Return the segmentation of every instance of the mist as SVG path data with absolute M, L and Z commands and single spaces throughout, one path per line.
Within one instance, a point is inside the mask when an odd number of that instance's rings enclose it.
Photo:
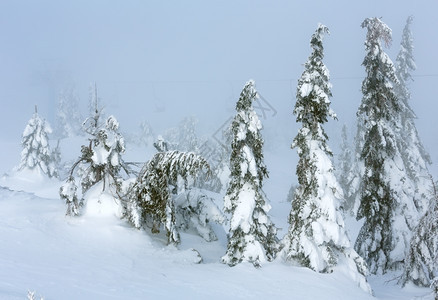
M 366 31 L 359 26 L 366 17 L 380 17 L 393 31 L 393 44 L 387 51 L 394 63 L 407 16 L 414 15 L 413 32 L 417 70 L 413 73 L 414 81 L 410 83 L 411 105 L 418 117 L 416 124 L 420 136 L 434 163 L 430 168 L 432 175 L 438 175 L 438 143 L 432 129 L 437 126 L 436 86 L 438 82 L 438 61 L 436 57 L 438 20 L 435 15 L 438 7 L 436 1 L 318 1 L 309 2 L 287 1 L 34 1 L 1 1 L 0 6 L 0 96 L 1 102 L 0 139 L 20 143 L 22 133 L 37 104 L 40 114 L 53 125 L 59 93 L 73 84 L 81 100 L 80 105 L 85 116 L 87 110 L 89 84 L 95 81 L 107 115 L 114 114 L 119 121 L 123 132 L 135 132 L 142 121 L 148 121 L 156 134 L 176 125 L 186 116 L 196 116 L 200 135 L 211 136 L 234 112 L 234 107 L 245 81 L 254 78 L 258 90 L 265 100 L 266 115 L 261 119 L 265 127 L 266 148 L 288 148 L 299 127 L 292 112 L 295 101 L 296 84 L 310 53 L 309 40 L 318 23 L 326 25 L 332 33 L 324 39 L 325 63 L 330 70 L 333 89 L 332 107 L 338 116 L 338 121 L 330 121 L 326 127 L 330 139 L 329 143 L 335 153 L 338 149 L 342 124 L 347 124 L 351 132 L 350 139 L 354 137 L 357 108 L 361 100 L 361 83 L 366 73 L 361 65 L 365 53 L 364 46 Z M 290 150 L 290 157 L 297 157 L 295 151 Z M 294 173 L 295 166 L 291 164 L 290 169 Z

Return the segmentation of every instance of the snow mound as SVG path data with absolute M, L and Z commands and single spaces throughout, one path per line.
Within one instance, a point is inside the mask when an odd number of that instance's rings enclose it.
M 100 182 L 89 189 L 86 194 L 84 215 L 88 216 L 113 217 L 121 218 L 123 213 L 122 207 L 119 200 L 113 195 L 109 192 L 109 189 L 103 191 L 104 183 Z

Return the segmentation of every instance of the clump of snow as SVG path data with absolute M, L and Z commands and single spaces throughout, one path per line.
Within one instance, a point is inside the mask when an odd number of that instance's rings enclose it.
M 121 218 L 123 214 L 122 206 L 119 199 L 114 195 L 112 195 L 109 189 L 104 190 L 104 182 L 99 182 L 89 189 L 86 194 L 84 198 L 85 207 L 84 214 L 86 216 L 95 216 L 108 217 L 112 216 L 114 217 Z

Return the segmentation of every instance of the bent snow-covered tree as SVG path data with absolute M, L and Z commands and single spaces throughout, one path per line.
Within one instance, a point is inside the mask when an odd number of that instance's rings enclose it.
M 365 42 L 366 54 L 363 64 L 366 70 L 367 75 L 362 84 L 363 97 L 357 113 L 358 119 L 358 135 L 355 139 L 362 141 L 358 149 L 360 161 L 363 166 L 360 176 L 359 197 L 360 202 L 357 213 L 357 219 L 365 219 L 355 243 L 355 250 L 365 259 L 372 273 L 384 273 L 388 270 L 399 268 L 402 264 L 408 248 L 411 232 L 418 222 L 418 212 L 414 202 L 414 186 L 407 176 L 399 146 L 401 137 L 399 133 L 402 131 L 401 116 L 403 109 L 403 102 L 398 100 L 393 87 L 393 83 L 398 84 L 393 63 L 381 47 L 381 40 L 388 45 L 391 41 L 391 29 L 378 18 L 368 18 L 362 23 L 362 27 L 367 29 L 367 37 Z
M 398 282 L 404 287 L 406 283 L 411 282 L 419 286 L 429 287 L 438 275 L 438 195 L 436 189 L 434 192 L 434 196 L 427 211 L 420 221 L 414 232 L 411 240 L 408 254 L 405 260 L 404 269 L 402 276 Z
M 305 69 L 298 83 L 296 101 L 294 112 L 297 118 L 297 122 L 301 122 L 302 126 L 293 142 L 292 147 L 297 149 L 299 157 L 297 169 L 298 183 L 292 202 L 292 207 L 289 217 L 289 230 L 283 241 L 283 253 L 286 259 L 298 261 L 302 265 L 308 267 L 317 272 L 331 272 L 339 262 L 347 265 L 353 277 L 363 289 L 370 291 L 370 288 L 364 276 L 367 272 L 365 263 L 353 249 L 345 229 L 342 215 L 340 211 L 340 203 L 343 197 L 342 190 L 335 177 L 333 165 L 331 160 L 332 154 L 327 144 L 328 138 L 322 125 L 327 122 L 329 117 L 336 119 L 336 115 L 330 108 L 331 86 L 329 82 L 329 72 L 323 62 L 323 46 L 322 41 L 324 34 L 328 33 L 327 26 L 319 25 L 316 31 L 312 36 L 310 44 L 313 50 L 305 65 Z
M 276 255 L 278 244 L 276 234 L 277 230 L 268 215 L 270 208 L 268 201 L 262 189 L 264 179 L 269 175 L 263 160 L 263 140 L 260 132 L 262 125 L 252 105 L 257 96 L 253 81 L 249 80 L 245 85 L 236 106 L 237 113 L 232 123 L 232 129 L 233 138 L 231 146 L 232 150 L 230 161 L 231 179 L 224 200 L 224 211 L 231 214 L 229 237 L 226 254 L 222 258 L 222 262 L 232 266 L 244 261 L 250 262 L 257 266 L 264 261 L 273 259 Z
M 131 190 L 128 202 L 126 216 L 135 227 L 140 228 L 146 225 L 152 227 L 152 233 L 158 233 L 163 225 L 167 233 L 168 243 L 176 244 L 180 243 L 179 229 L 194 228 L 202 237 L 208 241 L 217 239 L 209 223 L 213 221 L 221 224 L 224 220 L 223 214 L 213 201 L 200 190 L 191 188 L 197 175 L 204 169 L 209 174 L 209 166 L 206 160 L 197 154 L 174 151 L 156 153 L 153 158 L 145 164 Z
M 18 170 L 22 170 L 26 169 L 30 170 L 34 170 L 49 177 L 49 178 L 58 176 L 58 172 L 56 166 L 54 154 L 50 149 L 48 135 L 52 133 L 52 130 L 49 124 L 38 115 L 37 108 L 35 105 L 35 112 L 32 117 L 28 122 L 22 135 L 22 145 L 23 149 L 21 153 L 21 161 Z
M 394 88 L 398 99 L 401 105 L 401 110 L 400 114 L 401 120 L 401 125 L 399 135 L 398 144 L 405 168 L 407 176 L 414 186 L 414 202 L 421 216 L 429 206 L 429 199 L 428 195 L 431 189 L 428 167 L 431 163 L 430 156 L 425 149 L 421 141 L 415 125 L 416 116 L 409 103 L 411 99 L 411 95 L 408 85 L 409 81 L 412 80 L 411 71 L 415 71 L 416 67 L 413 55 L 413 40 L 410 28 L 413 20 L 412 15 L 406 20 L 406 25 L 404 29 L 400 46 L 400 50 L 396 59 L 396 74 L 398 81 Z

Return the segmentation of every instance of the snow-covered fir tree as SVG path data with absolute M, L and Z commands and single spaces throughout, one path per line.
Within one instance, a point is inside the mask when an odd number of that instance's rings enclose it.
M 434 186 L 434 195 L 429 207 L 425 214 L 421 219 L 414 232 L 410 244 L 408 254 L 405 260 L 404 269 L 402 276 L 398 282 L 403 286 L 410 281 L 416 285 L 427 287 L 431 285 L 435 277 L 438 276 L 438 195 Z
M 80 113 L 79 106 L 78 107 L 79 98 L 75 90 L 74 86 L 70 86 L 65 89 L 60 93 L 57 111 L 56 118 L 56 125 L 55 132 L 58 138 L 62 138 L 69 137 L 77 135 L 82 135 L 83 133 L 81 126 L 83 118 Z
M 108 117 L 103 127 L 100 123 L 100 111 L 97 101 L 93 116 L 89 117 L 84 123 L 84 129 L 90 136 L 88 145 L 81 148 L 81 155 L 71 168 L 69 176 L 65 184 L 60 188 L 60 197 L 65 200 L 67 205 L 67 215 L 79 215 L 82 204 L 87 204 L 88 198 L 94 198 L 91 200 L 97 202 L 96 206 L 99 207 L 102 201 L 100 198 L 103 196 L 112 204 L 116 204 L 120 211 L 122 206 L 120 202 L 122 197 L 121 182 L 121 173 L 122 169 L 127 175 L 129 171 L 122 158 L 125 148 L 123 136 L 119 132 L 119 124 L 114 116 Z M 82 198 L 78 202 L 77 189 L 75 181 L 75 171 L 80 178 L 80 182 L 82 189 Z M 94 197 L 87 197 L 88 193 Z M 89 191 L 93 188 L 92 192 Z
M 352 192 L 350 189 L 351 186 L 349 181 L 350 179 L 350 173 L 352 165 L 352 153 L 348 139 L 348 130 L 346 125 L 344 124 L 342 128 L 341 138 L 340 153 L 338 157 L 338 161 L 337 176 L 339 183 L 343 191 L 344 197 L 345 199 L 343 204 L 343 209 L 346 213 L 349 212 L 353 209 L 354 201 L 348 201 L 352 199 L 350 196 Z
M 151 225 L 151 233 L 158 233 L 163 225 L 167 233 L 168 243 L 176 244 L 180 242 L 179 229 L 193 228 L 207 241 L 217 239 L 210 225 L 211 222 L 223 223 L 224 216 L 213 200 L 200 190 L 192 188 L 195 179 L 203 169 L 209 171 L 209 166 L 206 160 L 197 154 L 190 152 L 166 151 L 155 154 L 153 158 L 145 164 L 131 190 L 127 205 L 126 216 L 133 225 L 138 228 Z
M 355 250 L 365 259 L 372 273 L 384 273 L 388 270 L 397 268 L 401 266 L 407 251 L 412 231 L 418 221 L 418 212 L 413 200 L 414 186 L 406 175 L 399 147 L 401 124 L 402 103 L 398 100 L 393 87 L 393 83 L 398 84 L 393 63 L 382 48 L 381 41 L 389 45 L 391 41 L 391 29 L 378 18 L 366 18 L 361 26 L 367 29 L 367 35 L 365 43 L 366 55 L 363 64 L 367 74 L 362 84 L 363 97 L 357 113 L 358 119 L 358 129 L 356 137 L 358 156 L 362 166 L 358 191 L 359 203 L 357 213 L 357 219 L 365 219 L 355 243 Z
M 214 241 L 218 239 L 211 225 L 214 222 L 222 225 L 225 222 L 226 218 L 223 212 L 215 203 L 215 199 L 209 196 L 203 189 L 195 188 L 189 188 L 181 191 L 175 196 L 176 218 L 176 224 L 179 229 L 186 230 L 194 229 L 203 239 L 209 242 Z
M 257 96 L 254 80 L 250 80 L 245 85 L 236 106 L 237 113 L 232 123 L 233 140 L 231 146 L 232 150 L 230 161 L 231 179 L 224 200 L 224 208 L 226 212 L 231 214 L 230 227 L 227 250 L 226 254 L 222 257 L 222 262 L 232 266 L 244 261 L 249 262 L 257 267 L 265 261 L 274 259 L 278 248 L 278 243 L 276 235 L 277 229 L 271 221 L 268 213 L 271 207 L 262 189 L 264 179 L 269 175 L 263 160 L 263 140 L 261 134 L 262 125 L 252 105 Z
M 416 67 L 413 55 L 413 39 L 410 27 L 414 17 L 409 16 L 404 29 L 400 46 L 400 50 L 396 59 L 396 75 L 399 82 L 395 86 L 395 91 L 401 106 L 401 125 L 399 135 L 398 144 L 405 168 L 407 176 L 414 185 L 414 203 L 422 216 L 429 205 L 429 199 L 428 194 L 431 188 L 429 176 L 428 167 L 431 163 L 431 160 L 421 141 L 415 125 L 416 116 L 409 103 L 411 99 L 411 95 L 407 84 L 412 80 L 411 71 L 415 71 Z
M 21 161 L 18 167 L 18 171 L 26 169 L 37 171 L 38 173 L 43 174 L 49 177 L 58 177 L 58 172 L 56 165 L 55 157 L 50 148 L 48 135 L 52 133 L 52 130 L 48 122 L 40 117 L 37 110 L 37 106 L 35 106 L 35 112 L 27 124 L 22 135 L 22 145 L 23 149 L 21 153 Z
M 313 51 L 305 65 L 305 69 L 298 82 L 295 108 L 294 113 L 302 126 L 293 142 L 292 147 L 297 149 L 299 160 L 296 171 L 299 184 L 294 193 L 289 220 L 290 227 L 283 241 L 283 254 L 287 260 L 293 260 L 318 272 L 331 272 L 338 263 L 347 264 L 353 277 L 364 290 L 371 291 L 365 277 L 367 270 L 364 261 L 353 249 L 345 229 L 343 217 L 340 210 L 340 204 L 343 199 L 342 190 L 334 174 L 333 164 L 331 160 L 332 153 L 327 144 L 328 138 L 322 125 L 330 118 L 336 119 L 336 114 L 330 109 L 331 85 L 329 81 L 329 72 L 323 62 L 324 57 L 322 40 L 324 35 L 329 33 L 328 28 L 320 24 L 311 38 L 310 44 Z

